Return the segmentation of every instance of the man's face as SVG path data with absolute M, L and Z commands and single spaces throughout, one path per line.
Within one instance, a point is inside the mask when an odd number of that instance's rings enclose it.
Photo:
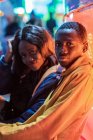
M 26 41 L 21 41 L 19 44 L 19 53 L 21 57 L 23 63 L 30 69 L 34 71 L 39 70 L 40 67 L 42 66 L 44 62 L 44 58 L 38 50 L 37 46 L 29 43 Z
M 81 57 L 84 53 L 84 45 L 76 31 L 73 29 L 62 29 L 64 30 L 59 30 L 56 35 L 55 38 L 55 49 L 58 60 L 61 65 L 62 66 L 66 68 L 69 68 L 74 62 L 77 58 Z

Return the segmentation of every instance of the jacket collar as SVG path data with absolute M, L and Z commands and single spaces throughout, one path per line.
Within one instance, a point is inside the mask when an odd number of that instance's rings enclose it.
M 89 55 L 84 54 L 84 55 L 80 57 L 67 69 L 64 69 L 66 70 L 62 72 L 62 75 L 63 77 L 66 76 L 76 69 L 82 66 L 87 65 L 91 65 L 91 61 L 89 57 L 87 56 Z

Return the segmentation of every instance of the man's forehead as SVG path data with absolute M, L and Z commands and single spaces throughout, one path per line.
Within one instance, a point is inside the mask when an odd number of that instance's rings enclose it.
M 76 30 L 72 28 L 68 29 L 69 28 L 63 28 L 65 29 L 60 29 L 58 30 L 57 34 L 61 34 L 70 33 L 76 33 L 77 35 L 77 31 Z
M 64 38 L 65 36 L 67 38 L 80 39 L 80 37 L 78 33 L 73 29 L 60 29 L 55 36 L 55 40 Z

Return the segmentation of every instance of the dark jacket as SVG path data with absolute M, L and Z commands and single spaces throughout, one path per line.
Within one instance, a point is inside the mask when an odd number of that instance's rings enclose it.
M 6 121 L 4 122 L 8 123 L 23 122 L 25 121 L 33 115 L 40 107 L 42 105 L 49 94 L 49 93 L 54 91 L 58 85 L 61 79 L 62 79 L 61 77 L 61 73 L 57 72 L 52 72 L 54 73 L 49 74 L 41 83 L 30 100 L 29 101 L 28 105 L 28 109 L 18 117 L 17 118 Z
M 11 75 L 13 76 L 10 76 L 12 80 L 9 81 L 11 82 L 7 84 L 11 86 L 9 87 L 8 88 L 8 92 L 11 93 L 10 96 L 10 102 L 6 104 L 1 113 L 0 114 L 1 115 L 2 115 L 4 120 L 8 120 L 13 119 L 21 115 L 28 107 L 29 100 L 32 98 L 32 94 L 34 89 L 38 83 L 42 76 L 48 68 L 49 68 L 57 63 L 56 58 L 54 57 L 49 57 L 45 62 L 43 66 L 37 71 L 31 71 L 28 75 L 24 75 L 19 78 L 14 75 L 10 74 Z M 0 90 L 3 91 L 1 88 L 0 86 Z M 44 101 L 45 99 L 47 97 L 44 97 Z M 0 80 L 1 81 L 2 81 L 1 77 Z M 0 93 L 3 94 L 3 93 L 4 92 Z

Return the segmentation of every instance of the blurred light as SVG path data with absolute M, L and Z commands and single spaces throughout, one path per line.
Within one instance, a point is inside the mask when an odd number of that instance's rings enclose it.
M 5 0 L 0 0 L 0 2 L 3 2 Z
M 23 22 L 25 23 L 29 20 L 29 16 L 25 14 L 23 17 Z
M 38 4 L 42 4 L 47 5 L 51 3 L 53 1 L 51 0 L 32 0 L 33 2 L 34 3 L 38 5 Z
M 72 21 L 74 15 L 73 14 L 72 12 L 69 16 L 69 17 Z
M 62 3 L 58 3 L 60 4 L 57 4 L 56 8 L 56 12 L 59 13 L 65 13 L 65 7 Z
M 15 8 L 14 11 L 15 14 L 19 14 L 20 15 L 25 13 L 25 12 L 24 8 L 20 7 L 19 8 Z
M 92 58 L 93 60 L 93 34 L 92 33 L 88 33 L 88 53 L 91 59 Z
M 0 17 L 4 15 L 4 12 L 0 10 Z
M 25 0 L 25 5 L 26 13 L 31 13 L 31 11 L 32 11 L 34 7 L 32 1 L 30 0 Z
M 13 7 L 9 0 L 2 0 L 4 1 L 0 2 L 0 10 L 3 11 L 5 16 L 11 16 L 9 15 L 13 16 L 14 12 L 13 11 Z
M 39 14 L 46 15 L 47 13 L 47 6 L 42 4 L 38 4 L 40 5 L 35 6 L 35 11 L 37 15 Z

